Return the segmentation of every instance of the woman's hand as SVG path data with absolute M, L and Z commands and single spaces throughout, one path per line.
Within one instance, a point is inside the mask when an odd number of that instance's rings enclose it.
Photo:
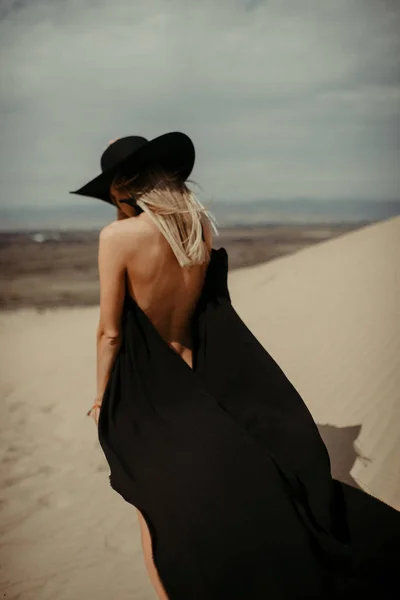
M 95 422 L 96 426 L 98 426 L 99 417 L 100 411 L 100 406 L 97 406 L 92 412 L 92 416 Z
M 88 411 L 87 416 L 91 416 L 94 420 L 97 426 L 98 424 L 99 416 L 100 412 L 101 404 L 98 400 L 96 400 L 91 409 Z

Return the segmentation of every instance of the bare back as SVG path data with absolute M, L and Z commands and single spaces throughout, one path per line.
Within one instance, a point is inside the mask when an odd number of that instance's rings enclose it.
M 181 268 L 168 242 L 146 213 L 142 213 L 123 222 L 126 254 L 127 280 L 127 292 L 137 303 L 150 319 L 160 334 L 181 356 L 191 366 L 191 351 L 192 345 L 190 325 L 195 308 L 203 287 L 208 263 Z M 208 218 L 202 217 L 203 227 L 206 247 L 211 251 L 212 243 L 212 229 Z

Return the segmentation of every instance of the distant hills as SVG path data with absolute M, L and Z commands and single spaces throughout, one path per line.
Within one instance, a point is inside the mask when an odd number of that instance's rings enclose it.
M 276 224 L 305 224 L 371 222 L 383 220 L 400 215 L 400 200 L 315 200 L 298 198 L 291 200 L 259 200 L 243 201 L 243 203 L 218 200 L 207 203 L 203 200 L 217 220 L 220 227 L 248 226 Z M 11 231 L 55 229 L 63 229 L 97 230 L 116 218 L 114 207 L 95 200 L 91 203 L 85 200 L 82 204 L 60 205 L 52 207 L 18 208 L 0 208 L 0 231 Z

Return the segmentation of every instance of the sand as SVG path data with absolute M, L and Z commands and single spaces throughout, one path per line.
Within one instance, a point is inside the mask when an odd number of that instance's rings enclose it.
M 400 266 L 397 258 L 400 254 L 400 216 L 364 228 L 264 265 L 232 272 L 229 281 L 233 305 L 244 321 L 279 364 L 300 393 L 318 424 L 328 447 L 338 449 L 332 456 L 332 475 L 348 482 L 354 482 L 364 490 L 400 511 Z
M 108 486 L 108 468 L 97 440 L 96 425 L 85 414 L 95 394 L 95 334 L 98 317 L 98 307 L 53 309 L 39 313 L 31 308 L 0 314 L 1 356 L 0 366 L 1 412 L 1 553 L 0 590 L 6 599 L 33 600 L 110 600 L 156 600 L 156 596 L 149 582 L 142 555 L 139 526 L 135 510 Z M 358 486 L 400 510 L 400 434 L 400 335 L 399 294 L 400 216 L 352 232 L 269 263 L 230 272 L 229 283 L 234 307 L 299 390 L 320 428 L 331 455 L 333 475 Z

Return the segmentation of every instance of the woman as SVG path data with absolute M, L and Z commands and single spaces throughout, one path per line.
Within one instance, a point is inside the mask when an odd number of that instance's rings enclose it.
M 305 403 L 275 361 L 250 332 L 232 307 L 227 284 L 228 258 L 224 248 L 212 249 L 213 219 L 185 184 L 194 164 L 194 148 L 187 135 L 172 132 L 151 141 L 133 136 L 114 141 L 101 156 L 102 174 L 75 192 L 114 203 L 120 218 L 101 231 L 99 245 L 100 319 L 97 338 L 98 366 L 97 398 L 92 412 L 98 425 L 98 438 L 110 467 L 110 486 L 138 510 L 146 566 L 159 598 L 172 600 L 307 599 L 366 597 L 373 592 L 381 598 L 393 598 L 391 586 L 397 583 L 396 566 L 400 556 L 395 536 L 400 532 L 400 514 L 379 501 L 331 478 L 329 455 Z

